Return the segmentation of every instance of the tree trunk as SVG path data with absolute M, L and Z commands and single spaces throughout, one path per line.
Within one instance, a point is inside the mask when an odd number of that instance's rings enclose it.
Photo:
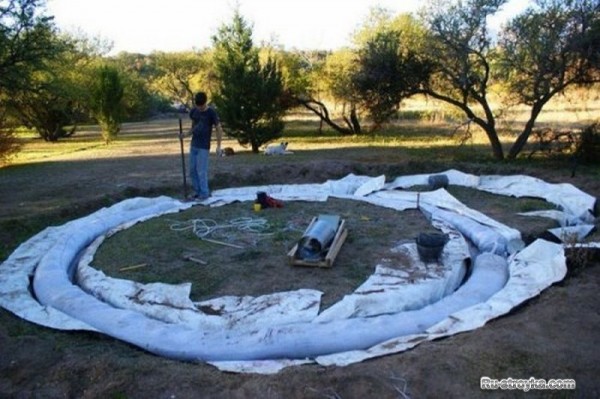
M 487 126 L 483 127 L 492 148 L 492 152 L 495 159 L 500 161 L 504 159 L 504 152 L 496 131 L 495 126 L 485 125 Z
M 353 131 L 358 134 L 362 133 L 361 132 L 361 128 L 359 120 L 357 114 L 355 105 L 354 107 L 353 105 L 351 111 L 350 115 L 350 119 L 352 123 Z
M 257 142 L 253 141 L 251 143 L 251 148 L 253 153 L 259 153 L 260 146 Z
M 477 116 L 473 110 L 469 107 L 468 103 L 459 101 L 451 97 L 446 96 L 431 90 L 420 90 L 415 93 L 425 94 L 454 106 L 463 111 L 469 120 L 473 122 L 483 129 L 487 136 L 491 146 L 493 157 L 499 161 L 504 160 L 504 152 L 496 130 L 494 116 L 485 97 L 481 96 L 477 96 L 476 100 L 481 106 L 485 113 L 485 119 Z
M 546 101 L 542 102 L 537 102 L 533 105 L 530 117 L 525 126 L 523 130 L 518 137 L 511 147 L 506 158 L 512 160 L 516 158 L 518 154 L 522 151 L 527 142 L 529 137 L 532 132 L 537 118 L 542 108 Z
M 296 97 L 294 98 L 298 103 L 314 113 L 320 118 L 321 122 L 324 122 L 337 132 L 343 135 L 350 135 L 356 133 L 351 129 L 342 127 L 337 124 L 329 117 L 329 113 L 325 105 L 321 102 L 311 98 L 307 99 L 303 99 Z

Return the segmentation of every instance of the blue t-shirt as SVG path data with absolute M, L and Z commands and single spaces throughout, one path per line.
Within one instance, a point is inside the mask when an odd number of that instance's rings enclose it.
M 192 120 L 192 137 L 191 146 L 202 149 L 210 150 L 210 146 L 212 130 L 212 127 L 220 123 L 217 113 L 213 108 L 207 107 L 204 111 L 200 111 L 196 106 L 190 111 L 189 115 Z

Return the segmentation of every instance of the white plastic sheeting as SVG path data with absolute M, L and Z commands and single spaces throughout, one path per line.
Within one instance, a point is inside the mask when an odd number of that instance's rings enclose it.
M 31 278 L 39 274 L 39 266 L 41 262 L 50 260 L 47 255 L 52 252 L 53 260 L 64 268 L 59 274 L 69 273 L 72 260 L 68 255 L 77 252 L 77 248 L 70 248 L 71 237 L 75 234 L 88 237 L 87 245 L 99 235 L 111 228 L 126 221 L 132 222 L 140 221 L 169 212 L 175 212 L 192 206 L 167 197 L 161 197 L 152 199 L 137 199 L 124 201 L 115 207 L 104 208 L 86 217 L 69 222 L 59 227 L 51 227 L 47 228 L 19 246 L 0 267 L 0 306 L 12 312 L 29 321 L 52 328 L 71 330 L 94 330 L 94 328 L 76 318 L 72 318 L 50 306 L 43 306 L 32 293 Z M 122 215 L 120 220 L 115 221 L 115 226 L 106 226 L 109 216 L 117 210 Z M 62 243 L 64 250 L 57 253 L 56 247 Z M 92 233 L 92 226 L 96 227 Z
M 523 247 L 523 243 L 519 231 L 502 224 L 477 211 L 471 209 L 462 204 L 443 189 L 440 189 L 430 193 L 425 193 L 420 196 L 420 208 L 426 212 L 432 219 L 441 220 L 451 225 L 472 241 L 480 252 L 493 252 L 501 255 L 513 253 Z
M 468 246 L 463 237 L 453 230 L 445 229 L 450 235 L 450 240 L 445 246 L 441 256 L 441 262 L 425 263 L 420 260 L 415 243 L 405 243 L 391 250 L 396 253 L 402 253 L 411 262 L 403 264 L 401 268 L 396 265 L 391 266 L 383 259 L 381 264 L 377 265 L 374 273 L 350 295 L 346 295 L 343 299 L 322 312 L 314 321 L 323 322 L 347 318 L 366 317 L 395 313 L 422 308 L 441 299 L 455 291 L 463 280 L 467 271 L 467 261 L 470 257 Z
M 430 327 L 420 334 L 411 334 L 385 341 L 366 350 L 360 350 L 317 357 L 316 362 L 325 366 L 338 365 L 346 365 L 381 356 L 401 352 L 424 342 L 479 328 L 492 319 L 508 313 L 511 309 L 527 300 L 536 296 L 543 290 L 552 284 L 563 279 L 566 273 L 563 246 L 538 239 L 509 260 L 509 279 L 505 286 L 489 299 L 454 313 L 449 317 Z M 229 369 L 233 369 L 233 365 L 229 364 Z
M 297 200 L 308 201 L 326 201 L 328 197 L 332 196 L 339 197 L 363 197 L 375 191 L 382 189 L 385 183 L 385 176 L 381 176 L 374 178 L 366 176 L 357 176 L 352 173 L 347 176 L 338 180 L 330 180 L 321 184 L 309 184 L 287 185 L 283 184 L 233 188 L 218 190 L 212 194 L 214 195 L 201 203 L 205 205 L 218 206 L 238 201 L 250 201 L 256 199 L 256 193 L 262 191 L 277 199 L 285 201 L 293 201 Z
M 577 219 L 586 222 L 592 222 L 594 219 L 593 214 L 596 198 L 567 183 L 555 184 L 545 182 L 540 179 L 528 176 L 520 175 L 515 176 L 485 176 L 481 178 L 480 184 L 476 187 L 481 190 L 497 194 L 508 195 L 519 197 L 535 197 L 542 198 L 549 202 L 554 204 L 571 216 L 572 223 L 577 223 Z
M 77 308 L 87 314 L 92 310 L 99 312 L 106 318 L 103 322 L 103 330 L 126 330 L 129 343 L 134 338 L 141 339 L 149 345 L 144 348 L 160 354 L 190 360 L 207 360 L 228 361 L 230 366 L 233 359 L 249 359 L 255 361 L 264 357 L 268 359 L 289 358 L 302 358 L 371 347 L 378 343 L 395 337 L 422 332 L 428 327 L 442 320 L 453 312 L 476 304 L 486 300 L 504 286 L 508 273 L 503 258 L 492 255 L 480 255 L 481 261 L 476 261 L 472 276 L 459 290 L 430 306 L 419 310 L 367 318 L 355 318 L 339 320 L 326 323 L 296 323 L 287 325 L 265 327 L 250 331 L 233 330 L 208 334 L 175 325 L 166 330 L 164 324 L 140 318 L 138 314 L 107 309 L 98 304 L 74 303 L 71 309 Z M 248 367 L 243 362 L 240 367 Z M 93 309 L 85 309 L 90 305 Z
M 530 197 L 543 199 L 557 206 L 558 209 L 527 212 L 520 215 L 546 217 L 555 220 L 563 227 L 592 223 L 598 215 L 594 215 L 594 210 L 598 199 L 580 190 L 571 184 L 565 183 L 549 183 L 534 177 L 523 175 L 502 176 L 496 175 L 476 176 L 451 169 L 437 174 L 424 174 L 398 177 L 390 183 L 385 185 L 385 189 L 408 188 L 415 186 L 429 185 L 429 178 L 434 175 L 445 175 L 448 179 L 450 185 L 456 185 L 468 187 L 500 195 L 519 197 Z M 572 239 L 573 233 L 567 230 L 550 230 L 550 233 L 561 239 L 566 236 Z M 505 236 L 508 240 L 508 251 L 512 252 L 518 248 L 517 241 Z M 585 236 L 581 234 L 581 229 L 575 228 L 581 239 Z
M 27 320 L 54 328 L 97 330 L 162 355 L 180 359 L 208 361 L 225 370 L 273 373 L 283 367 L 313 361 L 323 364 L 346 364 L 406 349 L 423 341 L 475 328 L 537 294 L 552 283 L 563 278 L 566 268 L 561 245 L 538 241 L 523 250 L 518 232 L 466 207 L 443 190 L 426 193 L 412 193 L 393 189 L 428 183 L 428 175 L 400 177 L 386 186 L 384 177 L 350 176 L 320 184 L 259 186 L 220 190 L 202 204 L 215 206 L 254 199 L 258 190 L 282 200 L 324 201 L 330 196 L 364 201 L 398 210 L 419 208 L 429 216 L 436 227 L 451 233 L 453 238 L 445 250 L 442 266 L 420 284 L 406 284 L 404 265 L 394 267 L 378 266 L 374 275 L 353 293 L 327 311 L 318 314 L 320 291 L 301 290 L 258 297 L 225 297 L 194 304 L 189 299 L 190 285 L 185 283 L 175 286 L 159 283 L 143 285 L 108 277 L 88 266 L 94 253 L 106 235 L 151 217 L 185 209 L 191 205 L 167 197 L 128 200 L 57 228 L 48 228 L 19 247 L 0 267 L 0 305 Z M 449 184 L 458 184 L 490 191 L 512 195 L 519 193 L 548 199 L 560 206 L 568 219 L 574 221 L 589 219 L 591 196 L 572 188 L 547 184 L 525 179 L 529 186 L 524 190 L 516 188 L 521 178 L 508 180 L 500 176 L 477 177 L 456 171 L 447 171 Z M 453 292 L 464 276 L 468 252 L 463 236 L 485 253 L 476 257 L 471 275 L 465 284 Z M 413 246 L 405 245 L 395 249 L 409 254 L 418 269 L 429 265 L 419 264 Z M 80 258 L 77 277 L 85 290 L 71 281 L 71 266 Z M 561 198 L 547 194 L 555 186 L 570 193 Z M 201 309 L 211 309 L 207 315 Z
M 304 289 L 291 292 L 276 293 L 255 298 L 248 296 L 228 296 L 195 303 L 190 298 L 191 282 L 176 285 L 159 283 L 142 284 L 137 282 L 109 277 L 90 266 L 96 251 L 105 238 L 121 230 L 123 225 L 98 238 L 83 251 L 77 266 L 76 275 L 78 284 L 87 293 L 116 308 L 133 310 L 154 319 L 188 326 L 192 328 L 201 328 L 205 331 L 236 327 L 253 328 L 265 320 L 278 324 L 284 324 L 301 321 L 309 321 L 315 318 L 319 311 L 320 299 L 322 295 L 320 291 Z
M 445 175 L 448 179 L 449 185 L 457 185 L 471 187 L 478 187 L 480 180 L 479 176 L 468 174 L 452 169 L 443 172 L 434 174 L 424 174 L 404 176 L 398 177 L 390 183 L 384 186 L 386 189 L 407 188 L 418 185 L 423 186 L 429 185 L 429 178 L 433 175 Z
M 404 176 L 398 177 L 392 182 L 385 185 L 385 189 L 404 188 L 420 185 L 429 185 L 429 177 L 433 175 L 445 175 L 448 179 L 450 185 L 457 185 L 469 187 L 501 195 L 506 195 L 518 197 L 531 197 L 542 198 L 562 209 L 570 224 L 577 224 L 581 221 L 590 223 L 594 218 L 593 214 L 596 198 L 580 190 L 571 184 L 565 183 L 556 184 L 546 182 L 538 178 L 524 175 L 513 175 L 509 176 L 489 175 L 480 177 L 451 169 L 441 173 Z
M 0 267 L 0 306 L 29 321 L 45 326 L 57 329 L 74 330 L 94 330 L 94 328 L 79 320 L 74 319 L 51 307 L 42 306 L 32 294 L 30 279 L 34 274 L 40 259 L 43 255 L 56 241 L 60 241 L 64 237 L 66 224 L 63 228 L 49 227 L 20 245 Z

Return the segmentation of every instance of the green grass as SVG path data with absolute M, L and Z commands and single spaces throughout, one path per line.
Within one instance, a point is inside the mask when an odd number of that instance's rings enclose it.
M 129 279 L 144 283 L 161 282 L 176 284 L 192 281 L 192 297 L 197 300 L 220 295 L 261 295 L 277 290 L 288 290 L 309 287 L 321 290 L 327 294 L 323 301 L 325 307 L 352 291 L 372 273 L 376 264 L 385 259 L 394 258 L 391 249 L 401 242 L 412 241 L 420 232 L 435 231 L 421 213 L 415 210 L 400 212 L 350 200 L 330 199 L 326 203 L 288 202 L 282 209 L 267 209 L 260 212 L 253 212 L 251 201 L 214 208 L 196 207 L 174 215 L 168 215 L 153 219 L 121 232 L 105 241 L 96 255 L 93 265 L 113 277 Z M 348 237 L 333 268 L 328 270 L 290 267 L 287 254 L 301 236 L 313 217 L 324 213 L 337 214 L 346 220 L 349 231 Z M 527 237 L 536 237 L 547 228 L 556 227 L 552 221 L 518 216 L 517 212 L 552 208 L 551 204 L 539 199 L 503 197 L 460 186 L 448 186 L 449 192 L 467 205 L 525 233 Z M 263 218 L 269 226 L 259 234 L 229 230 L 208 238 L 242 247 L 236 248 L 204 241 L 194 235 L 192 229 L 180 229 L 182 222 L 191 227 L 191 220 L 212 220 L 221 225 L 238 218 Z M 202 265 L 185 260 L 188 254 L 208 264 Z M 147 266 L 131 270 L 120 270 L 139 263 Z M 413 191 L 429 191 L 429 186 L 409 188 Z
M 186 211 L 153 219 L 121 232 L 105 241 L 96 255 L 93 265 L 111 276 L 147 283 L 160 281 L 175 284 L 192 281 L 192 297 L 196 300 L 218 295 L 259 295 L 308 287 L 322 290 L 326 295 L 323 302 L 327 306 L 352 291 L 370 275 L 381 258 L 393 256 L 390 251 L 400 241 L 414 239 L 418 232 L 432 229 L 427 220 L 417 212 L 399 212 L 356 201 L 331 199 L 325 203 L 288 202 L 281 208 L 253 212 L 251 202 L 240 203 L 214 208 L 196 207 Z M 332 269 L 295 267 L 289 264 L 288 253 L 301 237 L 313 217 L 323 213 L 340 215 L 346 222 L 350 233 Z M 232 230 L 211 238 L 221 242 L 238 245 L 243 248 L 235 248 L 201 240 L 190 230 L 173 230 L 175 224 L 196 219 L 210 219 L 222 224 L 240 217 L 247 218 L 264 218 L 269 226 L 259 235 L 243 231 Z M 207 265 L 187 261 L 185 256 L 191 254 L 194 258 L 203 260 Z M 146 263 L 146 267 L 124 271 L 120 269 Z

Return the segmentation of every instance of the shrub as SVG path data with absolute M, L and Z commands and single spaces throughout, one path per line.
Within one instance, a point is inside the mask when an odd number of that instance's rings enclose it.
M 585 128 L 582 132 L 576 149 L 577 161 L 583 164 L 600 164 L 600 136 L 599 123 L 595 123 Z

